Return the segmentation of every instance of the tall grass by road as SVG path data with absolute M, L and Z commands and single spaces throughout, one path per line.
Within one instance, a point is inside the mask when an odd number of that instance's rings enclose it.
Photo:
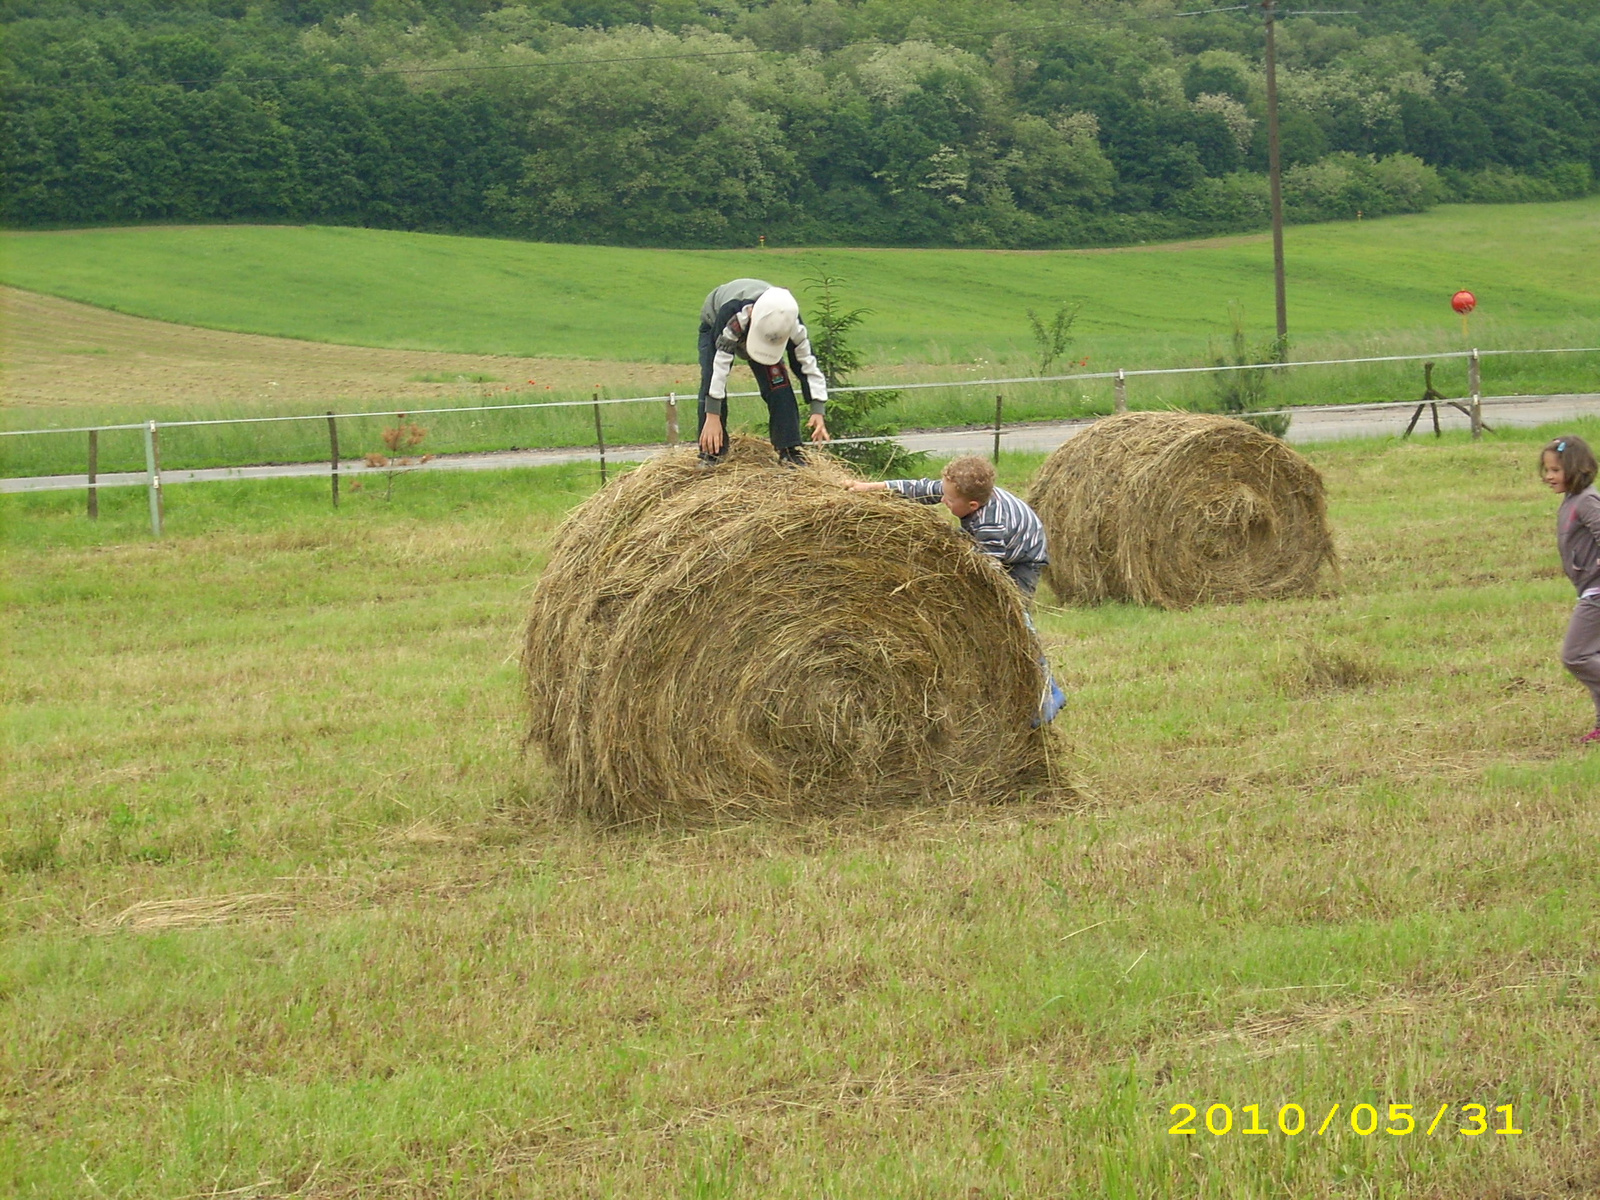
M 1168 613 L 1124 607 L 1040 612 L 1044 641 L 1071 700 L 1061 724 L 1075 795 L 1012 806 L 843 814 L 831 821 L 600 834 L 546 819 L 541 768 L 524 761 L 515 647 L 553 523 L 594 484 L 583 469 L 404 477 L 387 505 L 367 490 L 332 514 L 313 480 L 171 489 L 166 541 L 149 542 L 142 495 L 106 493 L 96 526 L 72 496 L 4 497 L 6 770 L 0 839 L 0 1190 L 21 1195 L 758 1196 L 1535 1195 L 1600 1189 L 1595 1055 L 1600 759 L 1573 749 L 1587 703 L 1553 658 L 1572 597 L 1550 548 L 1552 499 L 1532 476 L 1537 434 L 1319 448 L 1344 568 L 1324 595 L 1302 601 Z M 1230 1106 L 1230 1134 L 1169 1135 L 1179 1103 Z M 1513 1106 L 1518 1135 L 1463 1136 L 1472 1103 Z M 1279 1133 L 1275 1116 L 1293 1102 L 1310 1114 L 1302 1135 Z M 1416 1132 L 1393 1137 L 1389 1104 L 1414 1106 Z M 1377 1134 L 1352 1132 L 1348 1114 L 1363 1103 L 1381 1117 Z M 1014 458 L 1002 478 L 1020 488 L 1039 459 Z M 1246 1136 L 1252 1103 L 1269 1133 Z
M 436 407 L 446 410 L 406 417 L 428 430 L 422 453 L 465 453 L 540 447 L 595 447 L 594 409 L 583 401 L 596 394 L 612 399 L 610 389 L 580 394 L 569 391 L 518 392 L 507 387 L 501 394 L 464 396 Z M 1114 409 L 1111 380 L 1021 381 L 992 387 L 958 381 L 988 375 L 990 366 L 903 372 L 902 377 L 932 374 L 958 380 L 950 386 L 903 391 L 880 412 L 902 430 L 988 424 L 994 420 L 996 392 L 1002 393 L 1007 424 L 1103 416 Z M 310 420 L 167 427 L 161 433 L 162 464 L 165 470 L 327 460 L 329 449 L 326 421 L 320 415 Z M 1424 390 L 1421 362 L 1302 367 L 1270 374 L 1264 398 L 1272 406 L 1413 400 Z M 1482 385 L 1490 395 L 1600 391 L 1600 353 L 1496 356 L 1483 358 Z M 0 438 L 0 476 L 76 474 L 87 470 L 87 434 L 74 432 Z M 52 407 L 50 422 L 64 428 L 174 420 L 259 417 L 259 410 L 216 405 L 197 413 L 191 406 L 154 403 Z M 1202 373 L 1129 379 L 1127 390 L 1131 408 L 1218 411 L 1217 376 Z M 603 404 L 600 416 L 607 445 L 657 445 L 667 437 L 664 402 Z M 398 424 L 399 412 L 359 410 L 340 422 L 340 451 L 349 458 L 384 450 L 383 431 Z M 140 429 L 107 429 L 98 434 L 99 471 L 143 471 L 146 457 Z M 765 409 L 757 397 L 735 395 L 729 406 L 733 427 L 766 433 Z M 1449 397 L 1469 395 L 1465 359 L 1441 360 L 1432 376 Z M 1544 331 L 1523 341 L 1558 347 L 1600 336 L 1600 324 Z M 696 396 L 692 387 L 677 398 L 680 436 L 694 437 Z M 0 413 L 0 427 L 33 428 L 40 422 L 37 410 L 14 408 Z M 1395 337 L 1383 349 L 1395 353 L 1425 353 L 1426 343 Z M 569 407 L 518 409 L 511 405 L 546 402 L 555 396 Z M 742 369 L 734 375 L 733 388 L 754 386 Z M 1406 413 L 1394 414 L 1396 432 L 1404 427 Z

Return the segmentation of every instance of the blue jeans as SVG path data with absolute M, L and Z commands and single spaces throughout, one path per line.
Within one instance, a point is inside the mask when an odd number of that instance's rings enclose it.
M 1025 621 L 1034 641 L 1038 664 L 1042 673 L 1043 685 L 1036 714 L 1031 723 L 1033 729 L 1051 721 L 1065 705 L 1065 695 L 1054 680 L 1050 666 L 1030 614 L 1025 610 Z M 1032 593 L 1025 593 L 1027 600 L 1031 603 Z

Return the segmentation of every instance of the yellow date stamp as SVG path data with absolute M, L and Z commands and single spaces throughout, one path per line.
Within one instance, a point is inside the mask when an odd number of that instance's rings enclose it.
M 1274 1115 L 1263 1116 L 1261 1104 L 1247 1104 L 1236 1110 L 1226 1103 L 1215 1103 L 1203 1108 L 1186 1102 L 1172 1105 L 1168 1115 L 1178 1118 L 1167 1130 L 1172 1136 L 1280 1136 L 1292 1138 L 1305 1134 L 1318 1137 L 1348 1131 L 1363 1138 L 1380 1133 L 1397 1138 L 1414 1135 L 1477 1137 L 1486 1134 L 1513 1136 L 1525 1133 L 1515 1125 L 1513 1103 L 1498 1105 L 1441 1103 L 1425 1126 L 1421 1123 L 1431 1105 L 1419 1113 L 1411 1103 L 1389 1103 L 1383 1106 L 1362 1102 L 1345 1109 L 1342 1103 L 1333 1104 L 1319 1123 L 1313 1126 L 1314 1115 L 1308 1118 L 1306 1106 L 1291 1102 L 1280 1105 Z M 1453 1108 L 1457 1116 L 1445 1121 Z

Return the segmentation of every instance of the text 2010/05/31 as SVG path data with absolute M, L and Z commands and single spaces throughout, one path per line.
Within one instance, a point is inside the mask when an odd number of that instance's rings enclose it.
M 1513 1104 L 1496 1105 L 1492 1111 L 1504 1118 L 1496 1124 L 1487 1105 L 1475 1103 L 1458 1104 L 1441 1103 L 1424 1126 L 1421 1121 L 1432 1106 L 1425 1106 L 1420 1115 L 1411 1103 L 1388 1103 L 1382 1113 L 1377 1105 L 1359 1102 L 1348 1109 L 1345 1120 L 1339 1120 L 1344 1105 L 1335 1102 L 1314 1129 L 1303 1105 L 1286 1102 L 1264 1125 L 1261 1104 L 1246 1104 L 1237 1111 L 1225 1103 L 1214 1103 L 1203 1109 L 1188 1103 L 1174 1104 L 1168 1114 L 1177 1118 L 1167 1131 L 1175 1136 L 1209 1134 L 1213 1136 L 1240 1135 L 1322 1136 L 1346 1130 L 1363 1137 L 1381 1133 L 1396 1137 L 1454 1135 L 1474 1137 L 1486 1134 L 1519 1135 L 1525 1131 L 1515 1126 Z M 1458 1115 L 1453 1121 L 1445 1121 L 1453 1107 Z

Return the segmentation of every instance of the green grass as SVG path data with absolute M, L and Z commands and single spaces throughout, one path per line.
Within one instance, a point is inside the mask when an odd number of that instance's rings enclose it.
M 408 377 L 411 382 L 446 383 L 477 383 L 500 382 L 500 377 L 481 372 L 450 373 L 446 372 L 417 372 Z
M 465 396 L 454 403 L 461 409 L 408 417 L 428 430 L 422 452 L 441 454 L 542 447 L 594 447 L 594 411 L 586 402 L 563 408 L 469 411 L 483 399 Z M 161 431 L 161 463 L 166 470 L 278 462 L 324 461 L 328 456 L 327 423 L 319 416 L 315 420 L 166 427 Z M 1306 367 L 1270 384 L 1269 403 L 1283 405 L 1414 399 L 1421 391 L 1421 371 L 1416 363 L 1333 368 Z M 1489 394 L 1592 391 L 1600 389 L 1600 354 L 1484 359 L 1483 384 Z M 995 388 L 960 386 L 904 392 L 882 412 L 901 428 L 931 428 L 985 424 L 993 421 Z M 1114 394 L 1109 380 L 1004 386 L 1007 424 L 1109 414 Z M 82 474 L 87 464 L 87 434 L 45 432 L 29 437 L 0 437 L 0 475 Z M 1215 411 L 1215 386 L 1207 376 L 1171 376 L 1129 380 L 1129 402 L 1134 409 L 1175 407 Z M 655 401 L 601 407 L 607 446 L 661 444 L 665 436 L 664 405 Z M 54 410 L 69 429 L 84 424 L 184 420 L 200 415 L 179 405 L 144 403 Z M 137 429 L 103 429 L 99 435 L 99 469 L 103 472 L 144 470 L 143 433 Z M 341 453 L 348 458 L 383 449 L 382 431 L 396 423 L 394 410 L 344 418 L 339 424 Z M 736 396 L 730 403 L 734 426 L 766 433 L 765 411 L 757 398 Z M 1465 361 L 1448 359 L 1434 372 L 1434 383 L 1449 395 L 1467 395 Z M 494 399 L 501 404 L 559 399 L 585 401 L 590 393 L 545 392 L 509 394 Z M 38 413 L 15 407 L 0 411 L 0 426 L 28 427 L 37 423 Z M 679 397 L 680 435 L 692 437 L 696 413 L 692 393 Z M 219 406 L 202 415 L 213 418 L 244 415 Z M 733 387 L 749 386 L 749 376 L 736 374 Z
M 330 452 L 326 419 L 299 422 L 260 422 L 163 428 L 160 433 L 161 464 L 164 470 L 279 462 L 326 461 Z M 593 408 L 586 404 L 577 407 L 536 410 L 443 412 L 406 418 L 429 431 L 418 453 L 458 453 L 544 447 L 595 446 Z M 83 473 L 87 468 L 87 435 L 82 433 L 47 433 L 36 436 L 0 438 L 0 474 L 12 476 Z M 602 408 L 607 445 L 662 443 L 665 435 L 663 404 L 607 405 Z M 99 469 L 102 473 L 145 470 L 144 434 L 138 429 L 102 429 L 99 434 Z M 397 424 L 394 410 L 339 421 L 340 455 L 348 458 L 385 450 L 382 431 Z M 62 414 L 76 429 L 81 422 L 125 423 L 131 418 L 184 420 L 190 415 L 177 406 L 151 404 Z M 687 436 L 692 436 L 695 418 L 693 395 L 680 403 L 679 417 Z M 14 410 L 6 415 L 15 424 L 26 425 L 29 414 Z M 479 397 L 460 401 L 463 408 L 484 403 Z
M 1040 627 L 1072 701 L 1063 720 L 1078 796 L 1071 802 L 842 816 L 834 820 L 600 836 L 540 816 L 541 768 L 523 759 L 516 655 L 521 617 L 554 523 L 595 481 L 580 469 L 402 478 L 391 504 L 360 492 L 333 514 L 316 480 L 170 489 L 167 540 L 149 542 L 142 494 L 108 492 L 96 526 L 73 496 L 5 497 L 5 786 L 0 859 L 0 1190 L 19 1195 L 751 1196 L 1495 1196 L 1587 1193 L 1600 1187 L 1595 1055 L 1600 758 L 1574 749 L 1588 704 L 1554 659 L 1572 596 L 1549 545 L 1552 499 L 1533 478 L 1537 434 L 1319 448 L 1344 566 L 1338 588 L 1305 601 L 1170 613 L 1123 607 L 1041 612 Z M 1356 1136 L 1342 1115 L 1362 1103 L 1413 1105 L 1424 1127 L 1441 1103 L 1513 1104 L 1522 1136 Z M 1260 1106 L 1264 1125 L 1289 1101 L 1308 1109 L 1306 1135 L 1169 1137 L 1173 1104 Z M 1014 458 L 1002 475 L 1019 486 L 1039 460 Z M 1337 1133 L 1311 1132 L 1338 1102 Z
M 707 291 L 729 278 L 752 273 L 798 288 L 818 260 L 848 281 L 851 300 L 873 311 L 859 338 L 872 361 L 963 364 L 984 357 L 1015 368 L 1029 361 L 1032 346 L 1023 311 L 1075 297 L 1085 302 L 1074 354 L 1102 367 L 1147 365 L 1202 353 L 1229 330 L 1228 303 L 1239 300 L 1255 329 L 1271 332 L 1270 242 L 1262 236 L 1231 238 L 1189 248 L 1150 247 L 1123 251 L 1018 253 L 930 250 L 664 251 L 557 245 L 346 228 L 214 226 L 4 234 L 3 282 L 139 315 L 213 328 L 371 346 L 615 360 L 693 362 L 698 309 Z M 1485 346 L 1576 322 L 1592 328 L 1600 318 L 1600 285 L 1589 266 L 1600 253 L 1599 197 L 1555 204 L 1444 207 L 1423 215 L 1292 228 L 1287 237 L 1292 333 L 1302 350 L 1328 339 L 1382 339 L 1391 331 L 1452 347 L 1462 339 L 1447 299 L 1458 287 L 1472 287 L 1480 297 L 1474 337 Z
M 862 379 L 969 379 L 1030 373 L 1032 347 L 1023 311 L 1078 297 L 1084 305 L 1071 358 L 1086 370 L 1209 363 L 1224 346 L 1230 301 L 1241 300 L 1258 337 L 1271 327 L 1270 247 L 1260 236 L 1111 252 L 1006 253 L 932 250 L 658 251 L 552 245 L 341 228 L 214 226 L 4 234 L 0 280 L 144 316 L 225 329 L 378 346 L 665 361 L 690 359 L 699 304 L 709 286 L 751 272 L 796 286 L 822 261 L 850 281 L 850 299 L 873 310 L 860 336 L 871 366 Z M 1480 345 L 1523 348 L 1600 344 L 1600 285 L 1585 265 L 1600 255 L 1600 197 L 1558 204 L 1448 207 L 1415 217 L 1293 228 L 1288 238 L 1295 357 L 1306 359 L 1435 352 L 1464 345 L 1446 298 L 1463 283 L 1480 294 L 1472 340 Z M 585 409 L 429 416 L 429 450 L 442 453 L 534 446 L 593 445 L 593 416 Z M 321 426 L 254 424 L 167 432 L 164 464 L 174 468 L 314 460 L 326 454 Z M 1283 405 L 1405 399 L 1422 393 L 1421 367 L 1408 363 L 1297 370 L 1274 384 L 1270 402 Z M 1489 394 L 1590 391 L 1600 388 L 1600 355 L 1488 358 L 1482 378 Z M 225 405 L 104 404 L 92 398 L 45 414 L 21 405 L 0 412 L 0 424 L 22 428 L 240 416 Z M 904 393 L 884 413 L 906 428 L 987 423 L 994 416 L 993 388 L 956 386 Z M 1113 392 L 1108 381 L 1005 386 L 1008 420 L 1048 420 L 1110 412 Z M 82 472 L 83 435 L 0 440 L 0 473 L 15 475 Z M 1213 382 L 1203 375 L 1130 380 L 1132 407 L 1214 408 Z M 654 404 L 606 410 L 607 439 L 613 444 L 658 442 L 664 434 L 661 410 Z M 137 434 L 107 434 L 101 448 L 102 470 L 140 470 L 144 456 Z M 379 448 L 383 416 L 353 424 L 342 444 L 362 451 Z M 497 403 L 584 399 L 589 391 L 506 390 Z M 1465 363 L 1442 362 L 1434 382 L 1449 395 L 1466 394 Z M 759 402 L 734 400 L 734 420 L 762 428 Z M 285 407 L 282 412 L 350 408 L 331 396 L 326 403 Z M 434 406 L 479 404 L 475 394 Z M 754 386 L 740 369 L 734 389 Z

